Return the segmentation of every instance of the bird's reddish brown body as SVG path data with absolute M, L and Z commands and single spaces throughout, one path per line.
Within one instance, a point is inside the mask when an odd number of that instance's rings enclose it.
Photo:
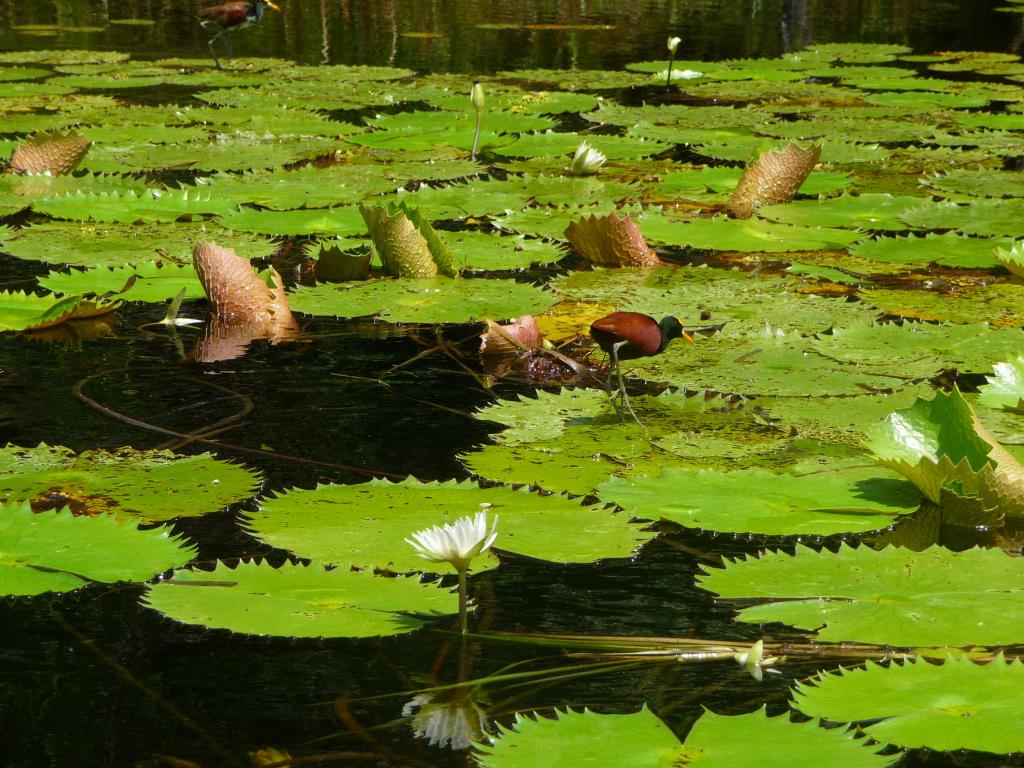
M 245 25 L 249 18 L 250 10 L 250 3 L 245 0 L 239 0 L 201 9 L 197 13 L 204 22 L 211 22 L 224 29 L 231 29 Z
M 661 328 L 658 321 L 651 317 L 641 313 L 620 311 L 612 313 L 594 322 L 590 328 L 590 335 L 604 351 L 610 354 L 614 345 L 623 342 L 627 342 L 618 348 L 617 356 L 621 361 L 656 355 L 662 351 L 668 340 L 663 340 Z

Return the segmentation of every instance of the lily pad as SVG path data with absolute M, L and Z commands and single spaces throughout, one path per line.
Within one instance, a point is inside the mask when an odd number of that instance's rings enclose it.
M 142 603 L 176 621 L 247 634 L 289 637 L 369 637 L 393 635 L 414 631 L 432 620 L 457 612 L 457 595 L 433 585 L 420 583 L 417 577 L 384 578 L 368 572 L 353 571 L 344 566 L 329 570 L 321 564 L 298 565 L 287 562 L 277 569 L 267 563 L 241 562 L 234 568 L 219 562 L 213 571 L 188 570 L 175 572 L 171 578 L 149 587 Z
M 168 223 L 183 219 L 193 219 L 216 215 L 226 215 L 236 207 L 234 203 L 213 198 L 211 194 L 183 189 L 178 191 L 150 189 L 140 193 L 130 190 L 126 193 L 66 194 L 43 199 L 33 205 L 35 210 L 56 218 L 80 221 L 112 222 L 129 224 L 138 223 Z
M 360 282 L 301 287 L 289 294 L 289 303 L 294 311 L 316 315 L 329 315 L 339 317 L 361 317 L 374 315 L 390 322 L 423 323 L 463 323 L 488 318 L 496 320 L 508 319 L 526 314 L 539 314 L 551 307 L 555 300 L 553 294 L 539 290 L 529 285 L 506 280 L 473 279 L 457 280 L 439 277 L 432 279 L 383 279 Z
M 55 264 L 92 267 L 121 267 L 160 260 L 166 264 L 190 265 L 195 242 L 213 241 L 251 258 L 265 258 L 277 247 L 270 240 L 242 233 L 236 233 L 207 224 L 203 225 L 184 223 L 169 225 L 122 225 L 53 221 L 6 232 L 0 230 L 0 248 L 18 258 Z
M 66 592 L 97 582 L 144 581 L 164 571 L 185 565 L 195 555 L 195 550 L 173 534 L 167 526 L 141 530 L 133 523 L 115 519 L 111 516 L 76 516 L 67 511 L 47 511 L 35 514 L 26 503 L 0 503 L 0 595 L 33 595 L 49 592 Z
M 818 640 L 830 642 L 848 641 L 906 647 L 1017 644 L 1024 634 L 1018 619 L 1024 609 L 1024 562 L 999 550 L 970 549 L 959 553 L 935 546 L 920 552 L 890 546 L 881 550 L 843 546 L 835 553 L 798 546 L 794 555 L 771 551 L 760 557 L 729 562 L 724 569 L 712 569 L 698 580 L 701 587 L 729 599 L 760 598 L 771 602 L 739 611 L 739 620 L 751 623 L 780 622 L 815 632 Z
M 99 450 L 76 453 L 64 447 L 41 445 L 35 448 L 6 447 L 0 450 L 0 501 L 29 501 L 35 509 L 47 509 L 57 505 L 71 507 L 73 511 L 97 515 L 109 513 L 150 521 L 159 521 L 205 514 L 252 495 L 258 490 L 261 476 L 243 466 L 217 460 L 207 453 L 191 456 L 177 456 L 167 451 L 135 451 L 127 448 L 115 453 Z
M 550 768 L 647 768 L 651 766 L 685 765 L 697 768 L 755 768 L 776 763 L 780 754 L 801 754 L 808 764 L 827 765 L 833 768 L 882 768 L 895 762 L 899 756 L 879 756 L 876 746 L 867 746 L 850 732 L 820 728 L 812 722 L 794 723 L 785 715 L 769 717 L 764 709 L 741 715 L 725 716 L 704 710 L 681 745 L 666 726 L 645 707 L 633 714 L 601 714 L 589 711 L 556 711 L 556 718 L 518 716 L 511 727 L 499 726 L 501 733 L 493 744 L 477 744 L 481 755 L 478 759 L 483 768 L 514 768 L 525 765 L 544 765 Z
M 206 293 L 192 265 L 165 265 L 155 262 L 144 262 L 136 265 L 109 269 L 100 268 L 83 271 L 53 272 L 40 279 L 40 285 L 58 294 L 81 294 L 103 296 L 107 294 L 117 294 L 118 298 L 130 301 L 162 302 L 175 297 L 183 289 L 187 299 L 205 298 Z
M 1007 661 L 1000 653 L 989 663 L 979 664 L 964 656 L 957 658 L 949 654 L 940 666 L 921 658 L 883 666 L 869 661 L 863 669 L 845 669 L 813 678 L 810 683 L 798 683 L 793 705 L 806 714 L 836 722 L 857 722 L 869 738 L 904 748 L 925 748 L 938 751 L 976 750 L 989 753 L 1006 754 L 1024 752 L 1024 739 L 1016 725 L 1022 701 L 1023 666 L 1020 660 Z
M 613 478 L 597 488 L 599 498 L 621 505 L 630 514 L 645 518 L 662 518 L 687 527 L 727 532 L 772 535 L 827 535 L 877 530 L 894 524 L 896 515 L 911 513 L 920 506 L 922 498 L 913 485 L 892 473 L 875 469 L 825 469 L 805 474 L 777 473 L 756 469 L 721 472 L 713 470 L 684 470 L 668 468 L 658 476 Z
M 261 503 L 261 511 L 247 516 L 247 529 L 263 542 L 329 563 L 348 562 L 396 571 L 436 571 L 438 567 L 417 556 L 404 539 L 417 531 L 484 511 L 499 518 L 496 548 L 530 557 L 557 562 L 591 562 L 608 558 L 632 556 L 653 534 L 644 532 L 624 514 L 616 514 L 601 506 L 584 506 L 563 496 L 541 496 L 528 490 L 505 487 L 482 488 L 473 482 L 422 483 L 412 479 L 397 483 L 379 480 L 353 485 L 322 485 L 312 490 L 291 489 Z M 489 552 L 472 565 L 476 571 L 495 567 L 499 560 Z

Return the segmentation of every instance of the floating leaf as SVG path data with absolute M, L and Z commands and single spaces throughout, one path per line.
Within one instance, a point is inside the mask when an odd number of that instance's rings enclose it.
M 496 548 L 540 559 L 561 562 L 590 562 L 611 557 L 628 557 L 654 535 L 629 522 L 628 516 L 614 513 L 601 506 L 583 506 L 562 496 L 540 496 L 527 490 L 504 487 L 481 488 L 473 482 L 423 483 L 411 479 L 398 483 L 379 480 L 353 485 L 322 485 L 313 490 L 290 490 L 262 503 L 260 512 L 250 515 L 246 525 L 256 537 L 272 545 L 324 562 L 350 562 L 398 571 L 435 570 L 403 540 L 413 532 L 485 510 L 499 519 Z M 496 567 L 498 558 L 489 553 L 473 564 L 476 571 Z
M 213 571 L 176 571 L 172 577 L 148 588 L 142 600 L 145 605 L 176 621 L 248 634 L 290 637 L 368 637 L 401 634 L 420 628 L 431 620 L 457 611 L 457 597 L 449 591 L 427 584 L 422 584 L 414 577 L 385 578 L 343 567 L 329 570 L 317 562 L 306 566 L 286 562 L 279 569 L 264 563 L 242 561 L 234 569 L 220 562 Z
M 30 501 L 35 509 L 47 509 L 57 506 L 70 506 L 73 511 L 96 515 L 114 513 L 155 521 L 205 514 L 255 493 L 261 480 L 258 474 L 239 465 L 217 460 L 207 453 L 191 456 L 177 456 L 167 451 L 138 451 L 123 449 L 115 453 L 99 450 L 77 454 L 66 448 L 41 445 L 36 448 L 7 447 L 0 450 L 0 501 Z
M 52 272 L 39 280 L 40 286 L 62 295 L 88 294 L 102 296 L 115 293 L 118 298 L 130 301 L 161 302 L 173 297 L 183 289 L 189 298 L 200 298 L 204 296 L 203 288 L 193 267 L 182 265 L 161 265 L 155 261 L 136 265 L 110 269 L 92 269 L 84 271 Z
M 981 665 L 964 656 L 957 658 L 949 654 L 940 666 L 921 658 L 883 666 L 869 661 L 864 669 L 841 669 L 836 673 L 818 675 L 809 683 L 798 683 L 793 705 L 806 714 L 836 722 L 857 722 L 869 738 L 904 748 L 924 748 L 939 751 L 975 750 L 989 753 L 1006 754 L 1024 752 L 1024 739 L 1018 726 L 1024 680 L 1024 666 L 1019 659 L 1008 661 L 1000 654 L 989 662 Z
M 235 233 L 207 224 L 180 223 L 172 225 L 125 225 L 51 221 L 5 232 L 0 229 L 0 245 L 5 252 L 22 259 L 89 267 L 110 267 L 137 266 L 158 260 L 165 264 L 189 265 L 195 243 L 202 240 L 215 240 L 257 258 L 267 257 L 277 247 L 269 240 L 244 233 Z
M 829 642 L 851 641 L 901 647 L 1017 644 L 1024 633 L 1019 621 L 1024 605 L 1024 562 L 999 550 L 970 549 L 959 553 L 935 546 L 920 552 L 894 547 L 877 550 L 843 545 L 838 552 L 818 551 L 798 545 L 795 556 L 773 551 L 760 557 L 729 562 L 724 569 L 712 569 L 698 580 L 701 587 L 729 599 L 759 598 L 774 601 L 739 611 L 739 620 L 751 623 L 781 622 L 817 633 L 818 640 Z
M 894 264 L 904 264 L 910 267 L 934 263 L 951 267 L 974 268 L 990 268 L 1001 262 L 992 253 L 997 246 L 1009 246 L 1013 241 L 1003 238 L 986 238 L 965 236 L 953 231 L 940 234 L 929 233 L 923 236 L 911 234 L 907 236 L 883 237 L 860 241 L 849 249 L 852 256 Z
M 391 279 L 302 287 L 288 294 L 293 311 L 310 314 L 343 317 L 361 317 L 374 315 L 390 322 L 431 323 L 462 323 L 482 320 L 486 318 L 502 320 L 526 314 L 539 314 L 550 308 L 555 301 L 554 295 L 525 284 L 507 280 L 474 279 L 456 280 L 441 277 L 432 279 Z
M 554 719 L 517 715 L 512 727 L 499 726 L 501 733 L 493 744 L 478 744 L 477 749 L 483 754 L 478 759 L 483 768 L 513 768 L 524 765 L 543 765 L 555 768 L 645 768 L 651 766 L 685 765 L 697 768 L 755 768 L 776 763 L 780 754 L 799 754 L 810 764 L 831 766 L 835 768 L 883 768 L 899 759 L 899 755 L 881 756 L 875 746 L 866 746 L 850 732 L 817 727 L 813 722 L 793 723 L 784 715 L 769 717 L 764 709 L 737 716 L 723 716 L 706 710 L 693 725 L 683 745 L 646 707 L 636 713 L 625 715 L 600 714 L 589 711 L 557 711 Z
M 802 226 L 839 227 L 853 227 L 876 230 L 902 230 L 908 227 L 901 217 L 904 212 L 921 203 L 922 197 L 900 197 L 886 194 L 847 195 L 815 201 L 798 201 L 782 205 L 765 206 L 757 211 L 758 216 L 780 223 Z
M 47 198 L 34 204 L 36 210 L 52 217 L 80 221 L 115 222 L 128 224 L 137 223 L 173 222 L 180 219 L 216 215 L 226 215 L 235 207 L 233 203 L 214 199 L 210 194 L 186 190 L 174 191 L 151 189 L 141 193 L 130 190 L 126 193 L 65 194 Z
M 826 535 L 877 530 L 893 524 L 895 515 L 911 513 L 921 504 L 921 497 L 912 484 L 898 479 L 894 474 L 874 469 L 823 469 L 803 474 L 777 473 L 756 469 L 721 472 L 713 470 L 685 470 L 668 468 L 658 476 L 613 478 L 597 488 L 597 495 L 602 499 L 615 502 L 636 517 L 666 519 L 683 526 L 727 532 L 772 535 Z
M 106 516 L 92 517 L 72 515 L 69 511 L 45 511 L 37 514 L 25 503 L 0 503 L 0 595 L 34 595 L 42 593 L 70 591 L 94 582 L 144 581 L 164 571 L 185 565 L 196 552 L 173 535 L 167 526 L 141 530 L 133 523 Z

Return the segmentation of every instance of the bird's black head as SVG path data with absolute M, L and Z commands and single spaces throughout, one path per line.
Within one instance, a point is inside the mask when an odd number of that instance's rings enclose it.
M 671 316 L 666 316 L 660 320 L 658 324 L 661 332 L 661 344 L 658 352 L 663 351 L 672 339 L 679 338 L 684 335 L 684 329 L 678 318 Z

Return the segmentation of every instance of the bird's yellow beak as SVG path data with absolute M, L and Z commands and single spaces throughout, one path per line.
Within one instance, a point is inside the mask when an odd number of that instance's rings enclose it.
M 281 11 L 280 7 L 270 0 L 267 0 L 267 6 L 277 11 Z
M 683 331 L 682 338 L 686 341 L 691 344 L 695 343 L 693 337 L 690 333 Z

